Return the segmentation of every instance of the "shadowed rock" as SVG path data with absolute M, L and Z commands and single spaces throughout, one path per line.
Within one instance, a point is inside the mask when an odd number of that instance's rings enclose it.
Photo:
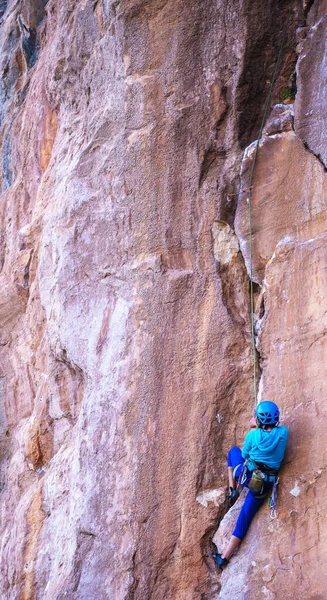
M 28 70 L 34 65 L 37 59 L 38 52 L 37 35 L 36 30 L 27 26 L 23 21 L 20 13 L 17 18 L 22 40 L 22 49 L 26 62 Z
M 3 16 L 6 10 L 8 2 L 8 0 L 0 0 L 0 19 Z

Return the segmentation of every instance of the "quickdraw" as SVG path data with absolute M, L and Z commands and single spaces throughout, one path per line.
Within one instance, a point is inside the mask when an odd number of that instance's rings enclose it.
M 247 460 L 243 463 L 242 468 L 239 477 L 238 476 L 237 486 L 241 485 L 242 487 L 245 482 L 247 478 L 247 466 L 248 462 Z
M 270 497 L 268 501 L 268 505 L 270 508 L 270 517 L 272 520 L 276 519 L 278 515 L 277 510 L 277 488 L 279 481 L 279 477 L 277 477 L 275 482 L 273 486 L 271 498 Z

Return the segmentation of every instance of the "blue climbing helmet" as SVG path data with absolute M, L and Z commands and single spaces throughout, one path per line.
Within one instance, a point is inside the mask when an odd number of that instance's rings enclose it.
M 276 425 L 279 421 L 280 416 L 280 412 L 278 406 L 272 401 L 267 400 L 259 403 L 256 409 L 256 416 L 259 421 L 262 425 Z

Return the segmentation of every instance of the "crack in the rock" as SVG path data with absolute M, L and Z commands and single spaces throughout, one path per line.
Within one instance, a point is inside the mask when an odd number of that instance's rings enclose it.
M 298 134 L 294 131 L 294 132 L 298 139 L 300 139 L 305 149 L 313 156 L 317 159 L 322 166 L 324 170 L 324 172 L 327 172 L 327 167 L 324 162 L 320 155 L 313 152 L 308 143 L 301 139 Z
M 296 132 L 293 123 L 293 130 L 298 139 L 301 141 L 304 147 L 309 153 L 315 157 L 322 166 L 325 172 L 327 172 L 327 166 L 323 160 L 319 153 L 315 153 L 310 147 L 309 143 L 302 139 Z M 308 26 L 308 15 L 310 11 L 315 4 L 316 0 L 308 0 L 306 5 L 304 8 L 305 26 Z M 325 18 L 325 14 L 317 23 L 313 26 L 316 27 L 321 20 Z M 311 26 L 311 31 L 313 28 Z M 302 55 L 300 54 L 298 58 Z
M 139 581 L 135 574 L 136 566 L 136 550 L 135 550 L 132 557 L 132 565 L 130 569 L 128 570 L 131 572 L 132 580 L 126 595 L 126 600 L 134 600 L 136 590 L 138 586 L 139 582 Z
M 218 516 L 216 518 L 215 523 L 209 525 L 201 539 L 200 543 L 201 549 L 201 553 L 203 560 L 207 567 L 210 573 L 214 573 L 217 578 L 219 583 L 220 578 L 218 570 L 215 566 L 212 556 L 212 552 L 217 550 L 212 540 L 215 533 L 217 531 L 222 520 L 228 511 L 227 506 L 223 513 L 226 503 L 219 508 L 222 510 L 218 512 Z
M 306 19 L 308 15 L 316 0 L 307 0 L 306 5 L 304 7 L 304 15 Z

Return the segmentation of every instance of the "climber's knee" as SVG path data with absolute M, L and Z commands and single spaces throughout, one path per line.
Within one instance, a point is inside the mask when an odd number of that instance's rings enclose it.
M 238 464 L 243 464 L 244 462 L 240 448 L 236 446 L 234 446 L 229 450 L 228 455 L 228 466 L 231 467 L 235 468 Z

